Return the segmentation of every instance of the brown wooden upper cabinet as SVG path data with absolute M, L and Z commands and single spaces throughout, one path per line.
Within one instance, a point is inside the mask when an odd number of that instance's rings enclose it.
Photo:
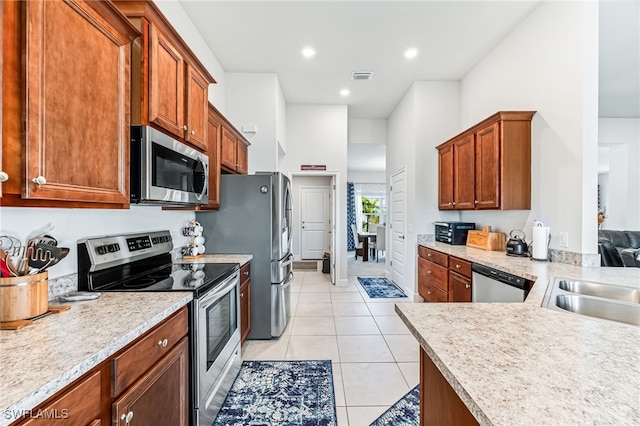
M 3 184 L 2 205 L 61 207 L 121 207 L 129 204 L 129 147 L 130 58 L 131 44 L 140 34 L 110 2 L 54 0 L 50 1 L 2 2 L 2 66 L 3 70 L 2 113 L 2 169 L 9 177 Z
M 165 131 L 203 151 L 207 150 L 208 106 L 208 84 L 216 83 L 214 79 L 158 9 L 153 2 L 141 0 L 128 1 L 116 0 L 115 4 L 143 35 L 133 46 L 132 57 L 132 88 L 131 121 L 136 124 L 151 125 Z
M 530 209 L 531 201 L 531 120 L 535 112 L 529 111 L 503 111 L 493 115 L 437 147 L 439 154 L 439 210 L 468 210 L 479 209 L 524 210 Z
M 221 164 L 222 170 L 229 173 L 244 174 L 248 174 L 248 147 L 250 144 L 229 125 L 223 125 L 222 129 Z
M 208 129 L 207 131 L 208 145 L 206 152 L 209 158 L 209 180 L 208 197 L 209 201 L 206 206 L 199 206 L 199 210 L 205 210 L 218 209 L 220 206 L 220 164 L 221 150 L 222 120 L 220 115 L 213 105 L 208 104 Z

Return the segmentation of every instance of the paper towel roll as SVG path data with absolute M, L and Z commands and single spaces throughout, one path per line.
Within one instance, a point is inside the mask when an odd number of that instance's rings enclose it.
M 532 238 L 533 248 L 532 257 L 537 260 L 547 260 L 548 239 L 550 228 L 542 226 L 535 226 L 532 228 L 533 234 Z

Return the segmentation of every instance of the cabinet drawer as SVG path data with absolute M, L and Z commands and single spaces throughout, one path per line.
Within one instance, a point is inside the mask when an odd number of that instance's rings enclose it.
M 446 268 L 448 267 L 448 255 L 422 246 L 418 246 L 418 252 L 419 256 L 429 260 L 442 266 Z
M 250 279 L 250 263 L 247 263 L 241 267 L 240 270 L 240 279 L 241 283 L 243 283 L 248 280 Z
M 419 281 L 419 293 L 423 298 L 425 302 L 448 302 L 448 293 L 445 291 L 427 281 Z
M 188 324 L 187 311 L 186 307 L 172 317 L 168 319 L 151 331 L 144 337 L 140 338 L 139 341 L 119 355 L 113 358 L 114 381 L 112 385 L 112 396 L 117 396 L 132 384 L 161 358 L 168 353 L 175 344 L 187 334 Z
M 471 279 L 471 262 L 466 261 L 456 257 L 451 256 L 449 260 L 449 269 L 458 273 L 459 274 Z
M 97 371 L 81 382 L 73 386 L 71 390 L 53 402 L 42 407 L 43 416 L 31 419 L 21 424 L 21 426 L 29 426 L 58 424 L 84 426 L 92 424 L 101 417 L 101 371 Z M 41 410 L 33 410 L 34 416 Z
M 437 286 L 447 293 L 448 289 L 448 269 L 422 258 L 418 258 L 418 273 L 419 281 L 425 281 Z

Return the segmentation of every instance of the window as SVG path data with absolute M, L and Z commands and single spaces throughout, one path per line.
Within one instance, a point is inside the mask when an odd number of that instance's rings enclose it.
M 369 224 L 378 224 L 382 225 L 386 224 L 386 190 L 384 184 L 355 184 L 357 228 L 359 232 L 369 232 Z

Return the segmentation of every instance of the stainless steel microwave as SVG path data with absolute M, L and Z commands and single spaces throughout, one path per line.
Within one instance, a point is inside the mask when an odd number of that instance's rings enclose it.
M 148 126 L 132 125 L 131 130 L 130 163 L 130 199 L 131 203 L 178 205 L 189 205 L 208 204 L 209 161 L 207 155 L 176 140 L 155 129 Z

